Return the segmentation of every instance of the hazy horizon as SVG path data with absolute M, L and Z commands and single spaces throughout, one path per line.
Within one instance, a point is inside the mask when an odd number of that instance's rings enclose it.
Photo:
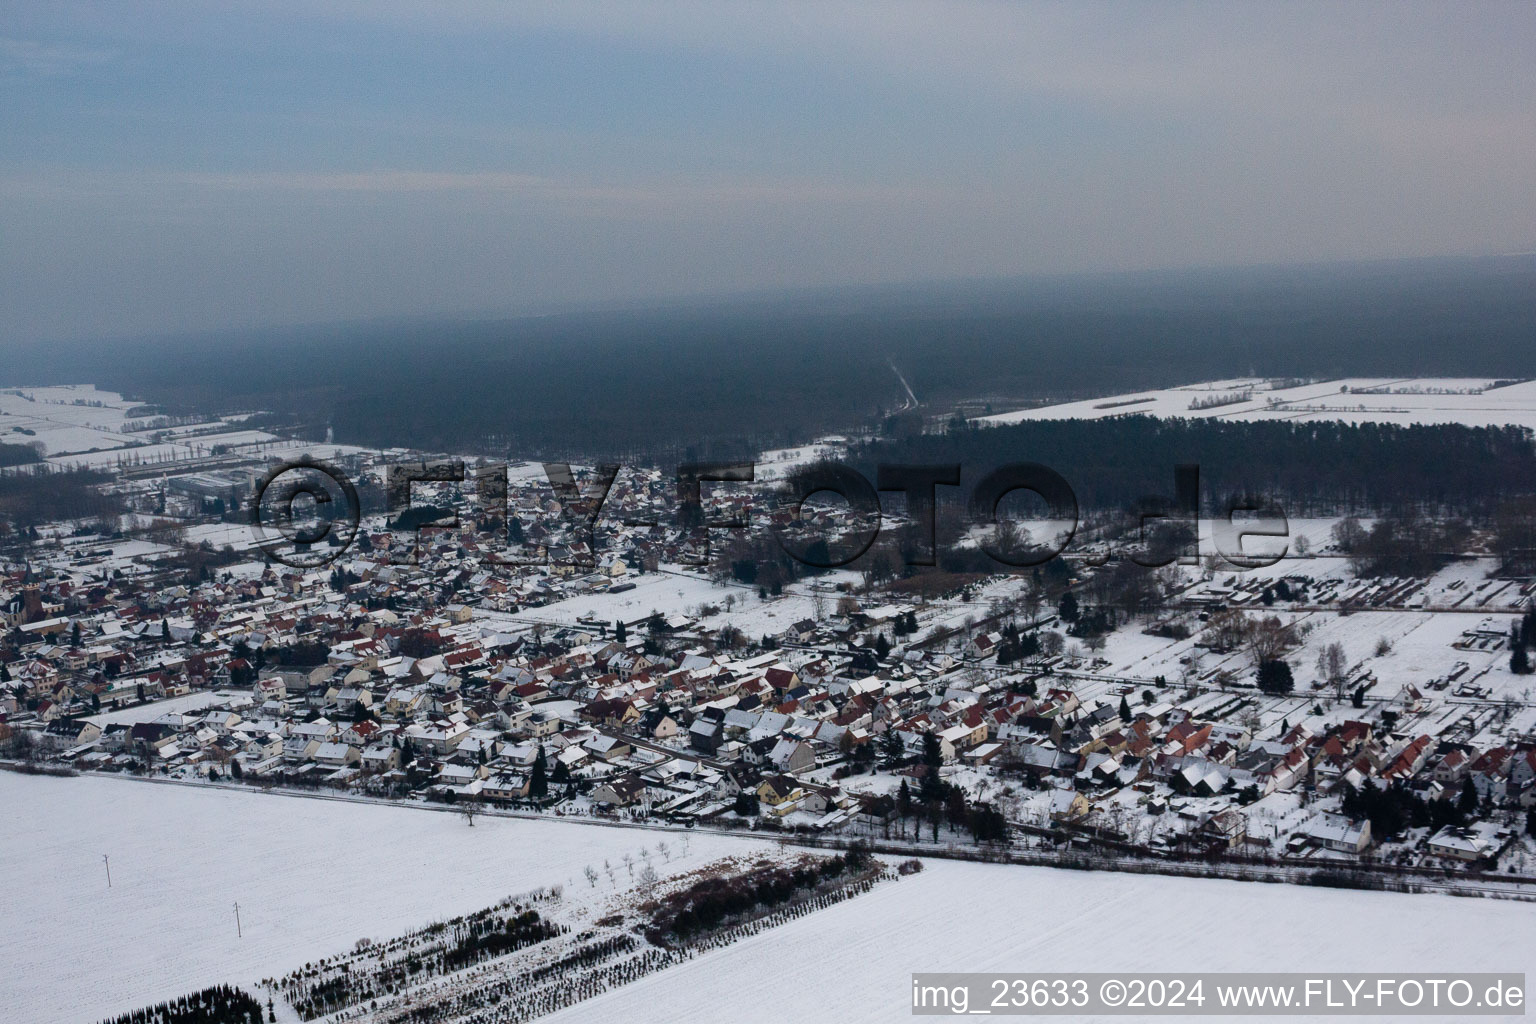
M 874 287 L 1065 274 L 1495 255 L 1536 249 L 1536 204 L 1528 179 L 1536 158 L 1536 7 L 1509 5 L 1026 7 L 981 4 L 811 5 L 573 4 L 539 10 L 485 3 L 270 4 L 237 13 L 174 2 L 138 9 L 7 4 L 0 49 L 6 130 L 0 146 L 0 344 L 145 337 L 409 317 L 492 317 L 736 298 L 811 288 Z

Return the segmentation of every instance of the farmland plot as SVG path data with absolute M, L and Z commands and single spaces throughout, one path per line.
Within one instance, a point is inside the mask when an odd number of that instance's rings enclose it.
M 6 926 L 0 933 L 0 1001 L 7 1024 L 84 1024 L 214 984 L 253 982 L 351 948 L 361 938 L 383 939 L 544 885 L 562 885 L 571 898 L 594 898 L 633 886 L 622 859 L 665 840 L 671 855 L 650 860 L 663 877 L 757 845 L 748 840 L 704 834 L 689 837 L 686 856 L 679 836 L 651 831 L 481 816 L 471 828 L 457 815 L 415 809 L 93 777 L 44 779 L 0 772 L 0 803 L 6 811 L 4 839 L 0 843 L 0 901 Z M 583 877 L 587 864 L 599 870 L 595 887 Z M 109 855 L 112 887 L 108 889 L 103 854 Z

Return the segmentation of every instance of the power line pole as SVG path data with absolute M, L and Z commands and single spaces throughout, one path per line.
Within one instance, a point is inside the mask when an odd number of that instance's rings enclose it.
M 237 938 L 243 938 L 243 932 L 241 928 L 239 913 L 239 906 L 237 901 L 234 905 L 234 910 L 237 923 Z
M 103 855 L 103 860 L 106 871 L 107 882 L 109 890 L 112 886 L 110 872 L 110 867 L 109 860 L 107 855 Z

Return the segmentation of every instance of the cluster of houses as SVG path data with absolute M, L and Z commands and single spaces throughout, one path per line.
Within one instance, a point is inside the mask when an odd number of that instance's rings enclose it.
M 1180 844 L 1205 849 L 1283 848 L 1361 856 L 1376 843 L 1368 821 L 1341 814 L 1337 794 L 1370 786 L 1409 788 L 1424 801 L 1462 800 L 1470 787 L 1485 806 L 1536 805 L 1536 744 L 1483 748 L 1399 731 L 1380 708 L 1316 734 L 1302 724 L 1261 739 L 1234 714 L 1242 694 L 1181 695 L 1167 686 L 1082 699 L 1051 657 L 998 665 L 1003 635 L 981 629 L 947 651 L 917 643 L 871 650 L 868 636 L 914 615 L 908 604 L 864 608 L 845 594 L 833 615 L 788 620 L 775 636 L 724 644 L 691 617 L 671 610 L 630 621 L 530 627 L 511 616 L 581 594 L 634 588 L 636 577 L 702 561 L 700 532 L 667 525 L 672 482 L 651 470 L 626 471 L 608 502 L 612 533 L 599 546 L 572 525 L 584 508 L 536 482 L 512 492 L 520 542 L 549 556 L 513 572 L 497 562 L 510 538 L 486 533 L 465 507 L 456 528 L 411 533 L 365 528 L 356 551 L 318 571 L 269 565 L 257 572 L 185 574 L 154 560 L 60 560 L 0 576 L 0 740 L 10 751 L 90 770 L 153 772 L 447 800 L 531 805 L 565 813 L 602 813 L 726 823 L 750 816 L 804 829 L 879 828 L 893 813 L 889 787 L 862 784 L 872 772 L 920 779 L 931 747 L 956 786 L 991 777 L 1050 792 L 1045 828 L 1133 843 L 1125 812 L 1180 821 Z M 1286 835 L 1254 835 L 1243 807 L 1272 793 L 1294 791 L 1313 809 Z M 1427 853 L 1466 861 L 1495 858 L 1509 835 L 1476 824 L 1430 836 Z M 1410 711 L 1424 696 L 1405 686 L 1393 708 Z
M 1052 821 L 1129 834 L 1120 811 L 1128 803 L 1154 815 L 1175 811 L 1190 818 L 1183 838 L 1200 846 L 1257 847 L 1253 852 L 1269 851 L 1282 837 L 1250 829 L 1241 807 L 1274 792 L 1295 792 L 1314 813 L 1297 821 L 1284 849 L 1293 855 L 1310 849 L 1362 854 L 1373 847 L 1370 821 L 1338 814 L 1336 797 L 1345 792 L 1398 787 L 1420 800 L 1461 802 L 1474 792 L 1479 806 L 1536 807 L 1536 746 L 1526 744 L 1478 751 L 1465 744 L 1391 732 L 1379 723 L 1349 720 L 1318 734 L 1299 724 L 1275 739 L 1256 739 L 1243 724 L 1201 718 L 1188 707 L 1158 702 L 1132 711 L 1128 721 L 1104 704 L 1076 716 L 1070 727 L 1052 728 L 1049 740 L 1038 737 L 1039 723 L 1025 720 L 1024 726 L 1038 735 L 1021 737 L 1016 728 L 1001 731 L 1024 773 L 1059 780 L 1051 807 Z M 1476 821 L 1469 827 L 1444 827 L 1425 838 L 1424 850 L 1431 855 L 1460 860 L 1491 860 L 1513 837 L 1512 829 Z

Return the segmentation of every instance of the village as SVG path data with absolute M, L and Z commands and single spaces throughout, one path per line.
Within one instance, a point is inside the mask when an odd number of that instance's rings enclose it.
M 953 850 L 1012 847 L 1154 858 L 1529 872 L 1536 804 L 1536 712 L 1524 676 L 1536 630 L 1531 580 L 1498 577 L 1494 559 L 1472 555 L 1423 578 L 1356 578 L 1336 549 L 1341 520 L 1294 521 L 1288 557 L 1247 572 L 1216 558 L 1144 572 L 1131 588 L 1122 562 L 1069 554 L 1036 571 L 894 577 L 845 569 L 790 574 L 741 559 L 743 539 L 678 520 L 672 479 L 656 469 L 622 469 L 595 532 L 536 465 L 513 472 L 508 493 L 510 531 L 544 557 L 509 567 L 462 487 L 439 485 L 435 501 L 459 514 L 452 527 L 421 530 L 370 512 L 352 548 L 319 569 L 294 568 L 265 560 L 233 510 L 274 457 L 258 447 L 243 457 L 224 449 L 218 471 L 193 463 L 117 480 L 138 532 L 95 520 L 48 524 L 9 546 L 1 590 L 0 747 L 14 769 L 118 774 L 451 804 L 468 819 L 489 810 L 806 836 L 859 837 Z M 705 499 L 713 517 L 743 516 L 747 541 L 781 520 L 752 485 L 715 485 Z M 402 453 L 335 452 L 362 481 L 382 481 Z M 837 505 L 805 510 L 812 525 L 834 534 L 858 525 Z M 764 468 L 790 466 L 825 447 L 765 454 Z

